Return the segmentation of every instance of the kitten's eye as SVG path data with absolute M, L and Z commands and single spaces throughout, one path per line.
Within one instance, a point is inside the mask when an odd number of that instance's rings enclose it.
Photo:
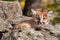
M 42 23 L 45 24 L 45 22 Z
M 44 17 L 43 19 L 45 19 Z
M 40 17 L 38 15 L 37 18 L 38 19 L 40 20 Z

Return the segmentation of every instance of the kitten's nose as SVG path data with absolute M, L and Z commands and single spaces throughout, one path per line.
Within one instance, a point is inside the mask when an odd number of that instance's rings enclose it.
M 42 23 L 45 24 L 45 22 Z
M 42 24 L 42 22 L 39 22 L 39 24 Z

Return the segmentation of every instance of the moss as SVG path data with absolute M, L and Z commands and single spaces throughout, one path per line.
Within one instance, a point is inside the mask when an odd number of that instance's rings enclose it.
M 55 10 L 59 13 L 60 13 L 60 9 Z
M 60 18 L 58 17 L 57 18 L 53 18 L 55 19 L 52 21 L 53 26 L 54 25 L 58 23 L 60 23 Z
M 56 10 L 54 9 L 58 6 L 55 4 L 49 4 L 48 6 L 47 4 L 47 9 L 50 10 Z

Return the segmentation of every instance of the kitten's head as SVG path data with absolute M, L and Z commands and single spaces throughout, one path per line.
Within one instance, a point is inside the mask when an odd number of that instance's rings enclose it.
M 31 10 L 32 12 L 32 16 L 35 21 L 41 24 L 48 24 L 50 21 L 49 14 L 50 16 L 51 11 L 49 11 L 45 9 L 41 9 L 43 8 L 39 9 L 34 9 L 36 10 L 32 9 Z

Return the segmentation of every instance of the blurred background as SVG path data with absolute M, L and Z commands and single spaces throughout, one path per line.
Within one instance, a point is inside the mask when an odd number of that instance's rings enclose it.
M 45 9 L 53 11 L 53 14 L 51 16 L 51 24 L 56 25 L 56 24 L 60 24 L 60 0 L 1 0 L 4 1 L 19 1 L 21 8 L 23 12 L 23 15 L 27 16 L 31 16 L 31 10 L 29 9 L 33 8 L 33 9 L 37 7 L 47 8 Z

